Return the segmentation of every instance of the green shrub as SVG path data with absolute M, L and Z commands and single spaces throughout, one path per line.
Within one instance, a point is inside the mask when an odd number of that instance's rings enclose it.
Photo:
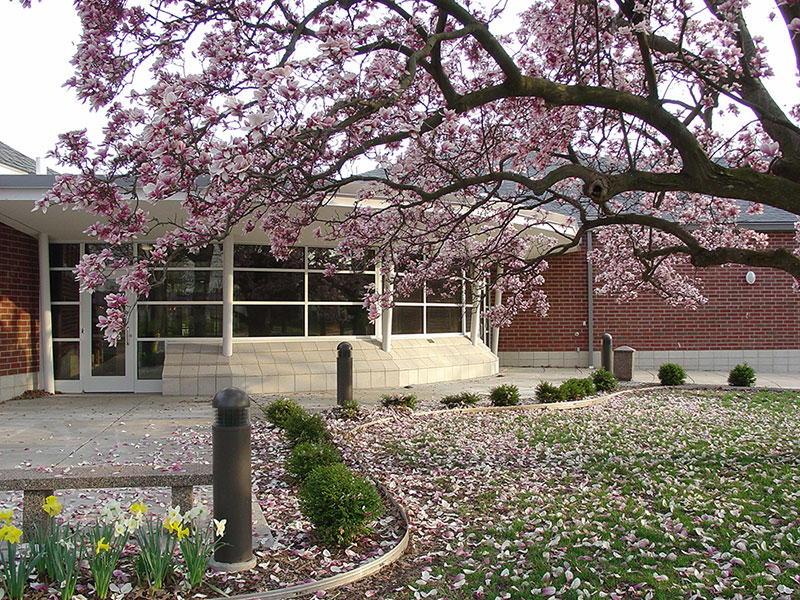
M 338 418 L 346 420 L 358 420 L 361 416 L 361 411 L 358 403 L 354 400 L 350 400 L 345 402 L 340 406 L 335 407 L 334 413 Z
M 303 412 L 303 410 L 294 400 L 287 398 L 273 400 L 264 410 L 265 418 L 276 427 L 283 428 L 289 416 L 294 413 Z
M 661 365 L 658 372 L 658 376 L 661 384 L 666 386 L 681 385 L 685 382 L 686 376 L 685 370 L 679 365 L 672 363 L 666 363 Z
M 509 384 L 505 384 L 493 388 L 490 393 L 491 406 L 509 406 L 518 405 L 520 401 L 519 390 L 516 385 Z
M 559 388 L 552 384 L 547 382 L 541 382 L 536 389 L 536 398 L 539 403 L 547 403 L 560 402 L 564 400 L 564 397 Z
M 291 443 L 296 444 L 303 442 L 312 442 L 319 443 L 328 441 L 331 437 L 324 420 L 320 415 L 312 415 L 303 410 L 290 414 L 284 425 L 285 434 Z
M 559 389 L 564 399 L 568 401 L 576 401 L 596 393 L 595 387 L 592 379 L 587 377 L 582 379 L 576 378 L 569 379 L 562 384 Z
M 314 526 L 317 535 L 325 542 L 345 547 L 356 538 L 369 532 L 369 524 L 383 514 L 383 506 L 377 490 L 374 485 L 352 473 L 341 462 L 317 467 L 308 475 L 300 487 L 299 496 L 301 510 Z
M 385 407 L 403 406 L 412 409 L 416 409 L 418 404 L 417 399 L 413 394 L 396 394 L 394 395 L 383 395 L 382 397 L 381 404 Z
M 341 462 L 341 455 L 336 447 L 329 443 L 300 442 L 295 446 L 287 460 L 286 465 L 287 470 L 293 477 L 297 481 L 302 482 L 316 467 Z
M 614 390 L 617 386 L 618 380 L 612 373 L 604 368 L 600 368 L 592 373 L 591 378 L 597 391 L 605 392 Z
M 746 363 L 742 364 L 737 364 L 730 372 L 728 378 L 728 384 L 732 386 L 738 386 L 749 387 L 754 385 L 756 381 L 756 375 L 754 369 Z
M 480 401 L 480 397 L 476 394 L 468 392 L 461 392 L 463 393 L 450 395 L 443 397 L 440 402 L 446 407 L 449 408 L 468 407 L 473 406 Z

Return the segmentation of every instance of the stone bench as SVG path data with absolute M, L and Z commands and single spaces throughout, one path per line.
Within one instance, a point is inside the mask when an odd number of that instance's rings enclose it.
M 48 515 L 41 509 L 47 496 L 52 495 L 55 490 L 65 490 L 122 488 L 171 487 L 171 504 L 187 510 L 193 505 L 193 485 L 212 485 L 212 468 L 210 464 L 191 463 L 182 465 L 180 471 L 158 471 L 147 465 L 96 466 L 74 467 L 65 472 L 57 473 L 19 469 L 8 469 L 0 470 L 0 491 L 23 491 L 23 531 L 27 533 L 35 523 L 44 524 Z

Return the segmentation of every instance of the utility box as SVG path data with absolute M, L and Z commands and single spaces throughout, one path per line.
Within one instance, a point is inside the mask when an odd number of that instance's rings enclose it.
M 632 381 L 635 371 L 635 354 L 636 350 L 628 346 L 621 346 L 613 350 L 613 372 L 617 379 L 621 381 Z

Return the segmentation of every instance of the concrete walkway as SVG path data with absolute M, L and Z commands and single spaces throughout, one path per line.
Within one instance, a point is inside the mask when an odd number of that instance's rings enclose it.
M 83 394 L 79 395 L 58 395 L 26 400 L 11 400 L 0 404 L 0 468 L 29 467 L 62 468 L 84 464 L 133 463 L 167 467 L 176 462 L 211 461 L 209 437 L 213 413 L 210 398 L 137 394 Z M 360 404 L 375 405 L 385 393 L 413 393 L 421 400 L 437 401 L 443 396 L 464 391 L 486 394 L 491 388 L 504 383 L 517 385 L 523 397 L 533 397 L 537 385 L 542 381 L 558 383 L 572 377 L 584 377 L 590 375 L 590 369 L 506 368 L 497 376 L 465 381 L 418 385 L 412 388 L 355 390 L 354 396 Z M 800 374 L 758 374 L 757 386 L 800 390 Z M 335 406 L 335 395 L 328 393 L 304 393 L 291 396 L 310 409 L 329 408 Z M 726 386 L 727 372 L 690 372 L 686 383 L 720 386 Z M 638 371 L 634 384 L 658 384 L 656 372 Z M 256 406 L 266 405 L 273 397 L 255 394 L 253 401 Z

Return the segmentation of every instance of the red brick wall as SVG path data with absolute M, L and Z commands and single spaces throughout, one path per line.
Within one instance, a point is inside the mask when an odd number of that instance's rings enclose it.
M 670 350 L 800 349 L 800 294 L 792 292 L 792 277 L 779 271 L 739 266 L 707 269 L 702 275 L 707 303 L 694 312 L 670 307 L 653 294 L 642 294 L 636 301 L 622 304 L 607 296 L 594 296 L 594 319 L 595 349 L 599 351 L 603 332 L 612 333 L 615 347 L 626 345 L 646 351 Z M 582 325 L 588 316 L 585 247 L 580 252 L 553 260 L 545 274 L 547 291 L 551 306 L 549 317 L 540 318 L 530 313 L 518 315 L 513 324 L 500 334 L 499 351 L 586 351 L 588 328 Z M 793 233 L 771 233 L 771 242 L 784 247 L 793 245 Z M 749 269 L 756 273 L 756 282 L 752 286 L 745 283 L 745 274 Z
M 37 240 L 0 222 L 0 376 L 36 372 L 39 368 L 39 299 L 38 244 Z

